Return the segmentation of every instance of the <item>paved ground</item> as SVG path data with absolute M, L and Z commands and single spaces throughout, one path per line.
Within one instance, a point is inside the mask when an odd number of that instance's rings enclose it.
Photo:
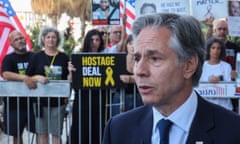
M 24 130 L 23 137 L 24 144 L 36 144 L 35 141 L 35 135 L 32 135 L 34 134 L 27 132 L 29 131 Z M 66 142 L 66 138 L 67 134 L 65 134 L 69 132 L 69 128 L 71 116 L 67 116 L 69 117 L 66 119 L 65 118 L 63 132 L 62 136 L 63 144 L 67 143 Z M 0 132 L 0 144 L 12 144 L 12 137 L 4 134 L 4 133 L 1 129 Z

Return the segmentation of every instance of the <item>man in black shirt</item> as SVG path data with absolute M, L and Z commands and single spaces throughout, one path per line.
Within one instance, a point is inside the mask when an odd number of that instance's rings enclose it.
M 74 26 L 73 28 L 74 25 L 74 21 L 71 19 L 69 19 L 68 22 L 68 26 L 64 31 L 64 37 L 67 41 L 71 35 L 73 38 Z
M 22 34 L 23 33 L 17 32 L 19 31 L 14 31 L 9 34 L 9 38 L 10 44 L 14 49 L 15 50 L 11 53 L 5 56 L 2 63 L 2 75 L 5 80 L 22 81 L 31 89 L 32 89 L 36 88 L 36 84 L 31 77 L 25 75 L 29 60 L 32 55 L 32 53 L 27 51 L 26 46 L 26 40 Z M 22 135 L 24 127 L 27 126 L 29 131 L 34 132 L 35 132 L 35 123 L 32 111 L 32 107 L 29 103 L 29 108 L 28 105 L 28 98 L 24 97 L 6 97 L 8 98 L 4 98 L 5 103 L 4 114 L 4 125 L 5 129 L 4 129 L 6 134 L 13 136 L 13 144 L 23 144 Z M 27 110 L 28 107 L 30 110 L 30 114 L 28 116 Z M 30 125 L 28 125 L 28 118 L 30 118 Z M 16 119 L 17 116 L 17 121 Z

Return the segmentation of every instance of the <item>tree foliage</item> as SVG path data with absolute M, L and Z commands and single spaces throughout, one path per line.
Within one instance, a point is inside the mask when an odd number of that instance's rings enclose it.
M 31 0 L 31 5 L 34 12 L 40 15 L 46 15 L 52 19 L 53 23 L 57 24 L 57 22 L 62 13 L 66 12 L 69 16 L 74 17 L 80 17 L 81 21 L 81 33 L 82 37 L 83 36 L 85 32 L 86 22 L 90 21 L 91 9 L 91 0 Z M 33 51 L 37 51 L 41 48 L 37 45 L 38 43 L 38 39 L 39 31 L 41 26 L 37 25 L 30 31 L 32 31 L 32 35 L 31 37 L 33 45 Z M 64 40 L 63 49 L 69 56 L 72 51 L 76 44 L 76 43 L 73 38 L 71 40 L 71 38 L 68 40 Z
M 50 16 L 55 15 L 59 15 L 64 12 L 68 13 L 70 16 L 74 17 L 80 17 L 81 20 L 90 20 L 90 13 L 91 1 L 89 0 L 31 0 L 31 4 L 33 11 L 39 14 L 46 14 Z
M 72 17 L 80 17 L 82 24 L 82 36 L 85 32 L 85 22 L 90 20 L 91 10 L 91 0 L 31 0 L 31 5 L 34 12 L 38 14 L 45 14 L 53 19 L 54 22 L 57 23 L 57 21 L 60 15 L 65 12 Z

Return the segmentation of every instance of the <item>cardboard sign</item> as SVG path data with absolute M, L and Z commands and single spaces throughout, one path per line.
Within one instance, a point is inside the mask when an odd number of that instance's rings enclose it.
M 205 20 L 205 19 L 210 17 L 211 16 L 215 18 L 215 19 L 219 18 L 223 18 L 228 16 L 228 6 L 227 8 L 228 1 L 226 0 L 208 0 L 210 1 L 202 0 L 191 0 L 191 4 L 192 6 L 191 8 L 192 12 L 191 12 L 193 16 L 199 20 Z
M 230 16 L 228 18 L 228 23 L 229 35 L 231 36 L 233 36 L 236 37 L 234 36 L 239 37 L 240 35 L 240 17 L 236 17 Z
M 189 7 L 189 0 L 163 0 L 159 1 L 153 0 L 139 0 L 135 1 L 136 5 L 135 3 L 137 17 L 147 14 L 154 13 L 171 13 L 184 14 L 188 15 L 190 14 Z
M 95 89 L 106 88 L 112 88 L 123 87 L 124 85 L 122 81 L 120 79 L 120 75 L 126 73 L 126 54 L 124 53 L 109 54 L 97 53 L 83 53 L 79 54 L 72 54 L 72 63 L 77 70 L 77 71 L 73 72 L 73 76 L 72 80 L 73 84 L 73 87 L 79 89 L 79 88 L 84 89 L 92 89 L 97 88 Z

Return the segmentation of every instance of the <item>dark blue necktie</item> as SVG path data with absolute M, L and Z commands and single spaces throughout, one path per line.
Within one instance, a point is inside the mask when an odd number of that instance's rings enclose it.
M 169 120 L 168 120 L 163 119 L 159 121 L 157 125 L 159 129 L 160 139 L 160 144 L 169 144 L 169 132 L 172 125 L 172 122 Z

